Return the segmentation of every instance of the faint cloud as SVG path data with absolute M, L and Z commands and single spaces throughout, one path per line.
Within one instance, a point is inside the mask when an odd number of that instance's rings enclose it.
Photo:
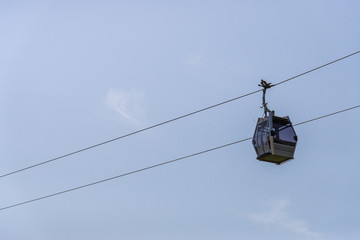
M 106 96 L 106 105 L 111 109 L 118 113 L 125 120 L 133 124 L 137 125 L 141 125 L 141 122 L 145 119 L 146 115 L 146 110 L 144 102 L 144 93 L 137 91 L 130 91 L 126 92 L 122 90 L 118 89 L 109 89 Z
M 190 65 L 195 65 L 193 66 L 199 65 L 203 63 L 203 58 L 205 57 L 201 54 L 193 54 L 188 56 L 184 59 L 184 63 Z
M 271 210 L 262 213 L 250 214 L 249 218 L 254 221 L 261 224 L 276 226 L 286 230 L 311 237 L 318 237 L 322 236 L 322 234 L 310 230 L 306 221 L 290 216 L 285 210 L 289 205 L 289 201 L 286 199 L 279 201 L 273 206 Z

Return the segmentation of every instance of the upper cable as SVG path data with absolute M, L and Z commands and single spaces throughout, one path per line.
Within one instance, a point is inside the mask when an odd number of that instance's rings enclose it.
M 72 155 L 98 147 L 102 145 L 110 143 L 118 140 L 124 138 L 158 127 L 178 120 L 184 118 L 188 117 L 195 114 L 214 108 L 234 101 L 254 94 L 264 90 L 257 90 L 231 99 L 209 106 L 189 113 L 188 113 L 157 124 L 152 125 L 148 127 L 120 136 L 109 140 L 105 141 L 83 148 L 63 155 L 35 164 L 1 175 L 0 174 L 0 178 L 6 177 L 20 172 L 52 162 Z M 332 61 L 312 69 L 292 77 L 272 85 L 271 86 L 273 87 L 284 83 L 304 75 L 324 67 L 345 59 L 354 55 L 360 53 L 360 50 L 350 54 Z

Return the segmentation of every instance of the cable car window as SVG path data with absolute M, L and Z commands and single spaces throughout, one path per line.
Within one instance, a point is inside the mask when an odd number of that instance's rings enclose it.
M 272 136 L 276 139 L 279 139 L 279 130 L 283 125 L 274 121 L 273 124 L 272 132 Z
M 261 131 L 259 129 L 257 139 L 257 147 L 262 147 L 261 135 Z
M 260 123 L 258 127 L 258 146 L 261 147 L 265 145 L 266 145 L 267 142 L 266 135 L 267 121 L 263 121 L 265 122 Z
M 261 135 L 262 131 L 262 125 L 260 124 L 259 123 L 258 127 L 256 139 L 258 140 L 256 140 L 257 142 L 257 147 L 262 147 Z
M 275 142 L 290 145 L 295 145 L 296 141 L 297 141 L 295 132 L 290 122 L 286 121 L 287 122 L 274 121 L 273 126 L 273 130 L 274 140 Z
M 262 135 L 262 142 L 263 146 L 266 146 L 267 144 L 267 140 L 266 129 L 268 128 L 264 127 L 266 128 L 263 128 Z
M 258 131 L 258 127 L 256 127 L 253 138 L 253 145 L 254 145 L 256 152 L 257 150 L 257 139 Z
M 279 131 L 279 137 L 281 140 L 293 143 L 296 143 L 296 139 L 295 137 L 296 135 L 294 129 L 293 130 L 292 126 L 287 126 L 289 127 L 284 128 Z
M 258 149 L 261 145 L 261 141 L 259 137 L 261 136 L 261 130 L 260 126 L 258 126 L 254 137 L 256 146 Z

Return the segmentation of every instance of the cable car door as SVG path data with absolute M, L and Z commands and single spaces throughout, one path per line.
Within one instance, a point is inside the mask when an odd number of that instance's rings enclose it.
M 270 136 L 269 131 L 270 127 L 269 124 L 269 120 L 268 118 L 261 121 L 259 121 L 258 126 L 256 140 L 258 153 L 258 157 L 265 154 L 270 153 L 271 153 L 270 140 L 269 142 Z

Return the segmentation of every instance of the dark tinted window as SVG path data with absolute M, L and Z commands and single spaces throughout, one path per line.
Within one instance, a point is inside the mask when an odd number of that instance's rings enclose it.
M 284 128 L 280 129 L 279 134 L 279 138 L 284 141 L 296 143 L 295 137 L 296 135 L 294 130 L 292 126 L 291 125 Z
M 295 144 L 296 142 L 296 134 L 289 120 L 282 120 L 274 119 L 273 125 L 273 129 L 272 129 L 274 137 L 275 142 L 283 143 L 286 142 Z

